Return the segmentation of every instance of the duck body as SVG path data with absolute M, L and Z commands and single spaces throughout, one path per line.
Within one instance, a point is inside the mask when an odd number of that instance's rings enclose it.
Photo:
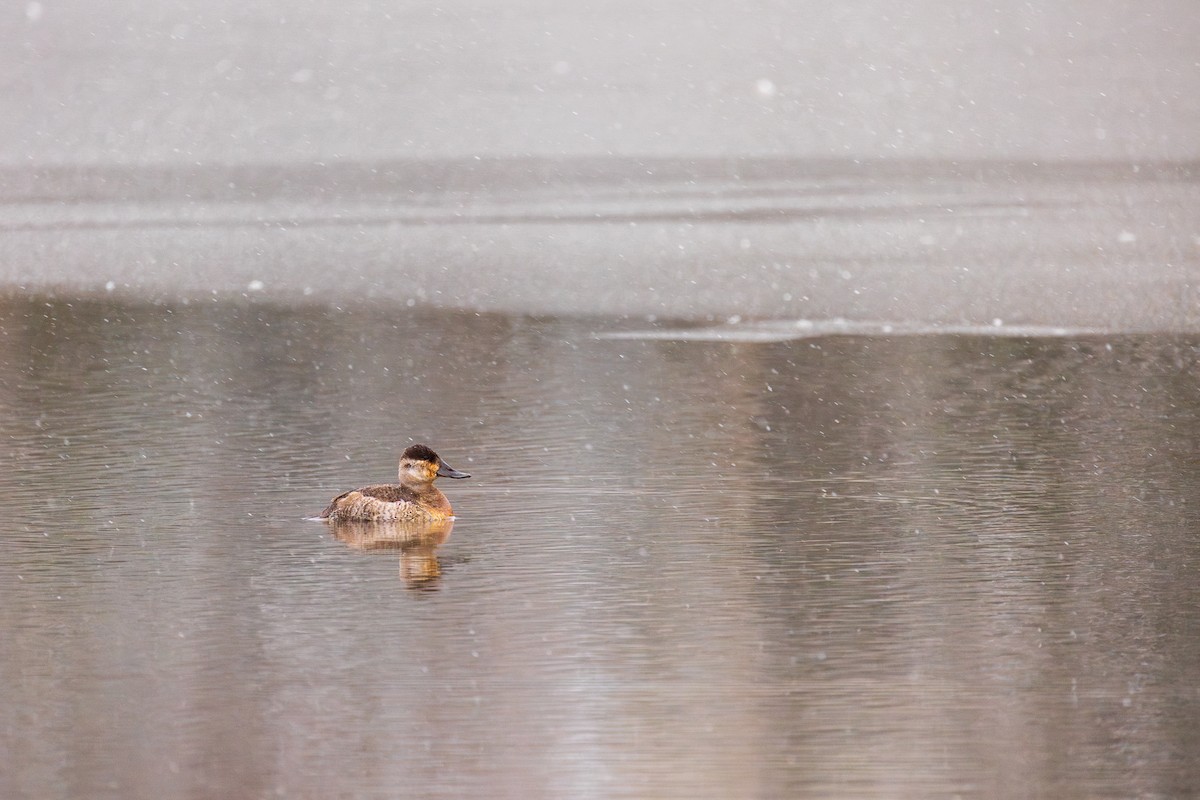
M 348 491 L 333 499 L 320 516 L 327 519 L 418 522 L 444 520 L 454 515 L 448 500 L 442 492 L 436 489 L 420 494 L 403 485 L 383 484 Z
M 373 485 L 345 492 L 335 497 L 320 515 L 321 519 L 427 523 L 453 518 L 452 507 L 445 495 L 432 484 L 437 477 L 468 478 L 470 474 L 450 468 L 431 448 L 419 444 L 408 447 L 401 456 L 398 472 L 400 483 Z

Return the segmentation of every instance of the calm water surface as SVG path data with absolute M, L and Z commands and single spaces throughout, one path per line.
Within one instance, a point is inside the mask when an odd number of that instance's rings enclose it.
M 1200 794 L 1200 338 L 1106 335 L 1045 339 L 993 336 L 825 337 L 770 343 L 603 339 L 608 323 L 379 309 L 349 311 L 242 304 L 163 306 L 16 299 L 0 306 L 1 485 L 7 505 L 0 546 L 0 795 L 6 798 L 363 797 L 727 798 L 778 797 L 1179 797 Z M 417 439 L 475 477 L 445 485 L 459 516 L 451 532 L 415 540 L 392 529 L 331 528 L 306 519 L 342 489 L 391 477 L 399 449 Z

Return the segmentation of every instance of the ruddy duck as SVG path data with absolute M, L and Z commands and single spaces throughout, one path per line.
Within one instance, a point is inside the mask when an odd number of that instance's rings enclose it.
M 402 454 L 398 468 L 399 484 L 375 485 L 349 491 L 335 497 L 321 514 L 321 518 L 340 520 L 358 520 L 430 522 L 448 519 L 453 515 L 451 505 L 443 493 L 432 485 L 438 476 L 457 479 L 470 478 L 469 474 L 451 468 L 430 448 L 422 444 L 409 446 Z

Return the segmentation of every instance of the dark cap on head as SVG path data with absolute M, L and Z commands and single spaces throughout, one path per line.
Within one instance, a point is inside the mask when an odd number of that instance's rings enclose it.
M 439 456 L 430 448 L 423 444 L 415 444 L 405 449 L 402 454 L 402 458 L 412 460 L 424 461 L 436 464 L 440 462 Z

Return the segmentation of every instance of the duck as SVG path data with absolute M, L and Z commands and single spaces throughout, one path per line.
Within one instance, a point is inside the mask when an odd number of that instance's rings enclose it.
M 470 474 L 451 468 L 429 447 L 423 444 L 414 444 L 403 451 L 399 461 L 398 472 L 399 484 L 380 484 L 347 491 L 334 498 L 319 516 L 323 519 L 342 520 L 429 523 L 451 519 L 453 515 L 451 504 L 443 493 L 432 484 L 439 477 L 458 479 L 470 478 Z

